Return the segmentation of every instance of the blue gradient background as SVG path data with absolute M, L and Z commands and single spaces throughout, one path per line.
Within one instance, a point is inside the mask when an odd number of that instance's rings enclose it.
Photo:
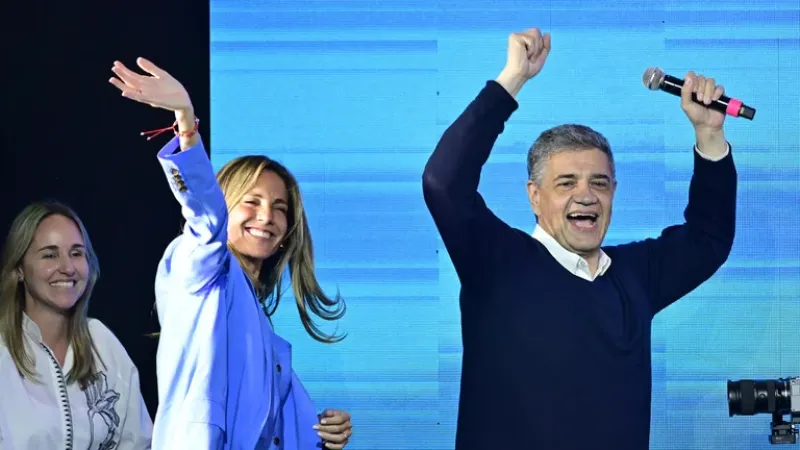
M 495 212 L 513 225 L 529 231 L 534 223 L 524 193 L 526 149 L 543 129 L 566 122 L 584 123 L 605 133 L 615 149 L 620 182 L 608 244 L 656 236 L 662 228 L 681 221 L 691 173 L 693 134 L 675 96 L 647 91 L 640 80 L 645 67 L 658 66 L 680 78 L 690 69 L 715 77 L 732 95 L 759 109 L 754 122 L 730 118 L 726 127 L 740 173 L 738 233 L 731 259 L 709 282 L 655 318 L 653 334 L 653 407 L 651 440 L 653 449 L 767 449 L 770 417 L 727 417 L 726 379 L 800 376 L 800 229 L 797 218 L 800 176 L 800 7 L 797 0 L 747 1 L 650 1 L 325 0 L 278 1 L 211 0 L 212 161 L 216 169 L 239 154 L 264 153 L 285 163 L 300 179 L 316 247 L 318 271 L 323 286 L 332 292 L 338 287 L 348 301 L 349 312 L 339 325 L 350 337 L 334 347 L 315 343 L 305 335 L 290 299 L 278 309 L 277 331 L 293 343 L 295 367 L 319 407 L 345 408 L 352 413 L 357 432 L 348 449 L 453 449 L 461 355 L 457 279 L 421 197 L 421 171 L 442 132 L 504 64 L 508 33 L 536 26 L 553 34 L 553 50 L 544 71 L 519 95 L 520 104 L 482 173 L 481 192 Z M 576 433 L 591 415 L 575 413 Z

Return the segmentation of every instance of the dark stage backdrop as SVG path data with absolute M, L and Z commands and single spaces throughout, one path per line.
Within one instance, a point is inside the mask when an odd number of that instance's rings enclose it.
M 209 14 L 206 2 L 142 0 L 133 3 L 91 2 L 84 5 L 68 2 L 5 3 L 0 8 L 1 71 L 0 118 L 0 232 L 4 238 L 11 220 L 29 201 L 50 198 L 66 202 L 75 208 L 87 227 L 101 263 L 101 275 L 89 313 L 104 322 L 119 338 L 139 368 L 143 393 L 152 416 L 156 410 L 155 360 L 156 340 L 145 335 L 159 329 L 154 311 L 153 283 L 157 264 L 166 245 L 178 234 L 181 225 L 180 212 L 155 156 L 168 135 L 147 142 L 138 132 L 169 125 L 173 119 L 171 113 L 124 99 L 108 81 L 115 58 L 135 67 L 136 56 L 144 56 L 164 66 L 185 84 L 192 96 L 207 144 L 209 140 Z

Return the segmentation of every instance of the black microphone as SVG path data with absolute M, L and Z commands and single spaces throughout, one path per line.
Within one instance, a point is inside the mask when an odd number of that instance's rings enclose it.
M 677 96 L 681 96 L 681 89 L 684 83 L 684 80 L 665 74 L 661 69 L 651 67 L 646 70 L 643 77 L 644 85 L 651 90 L 661 90 Z M 692 100 L 697 103 L 722 113 L 737 117 L 742 117 L 752 121 L 757 110 L 744 104 L 739 100 L 730 98 L 723 95 L 718 100 L 714 100 L 708 105 L 697 99 L 696 93 L 692 93 Z

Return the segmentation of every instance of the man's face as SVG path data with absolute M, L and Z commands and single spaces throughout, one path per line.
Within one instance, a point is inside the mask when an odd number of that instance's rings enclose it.
M 530 202 L 540 225 L 566 249 L 587 258 L 597 254 L 608 228 L 611 218 L 613 196 L 616 185 L 608 156 L 597 148 L 576 150 L 566 149 L 550 156 L 546 163 L 539 185 L 529 180 L 527 187 Z

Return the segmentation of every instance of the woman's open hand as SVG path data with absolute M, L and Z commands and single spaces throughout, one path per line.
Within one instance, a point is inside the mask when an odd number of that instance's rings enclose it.
M 136 62 L 138 66 L 150 76 L 139 74 L 129 69 L 119 61 L 115 61 L 111 70 L 118 78 L 113 77 L 108 81 L 123 92 L 121 96 L 156 107 L 177 112 L 189 112 L 193 111 L 191 100 L 186 90 L 181 83 L 165 71 L 146 59 L 139 57 Z

